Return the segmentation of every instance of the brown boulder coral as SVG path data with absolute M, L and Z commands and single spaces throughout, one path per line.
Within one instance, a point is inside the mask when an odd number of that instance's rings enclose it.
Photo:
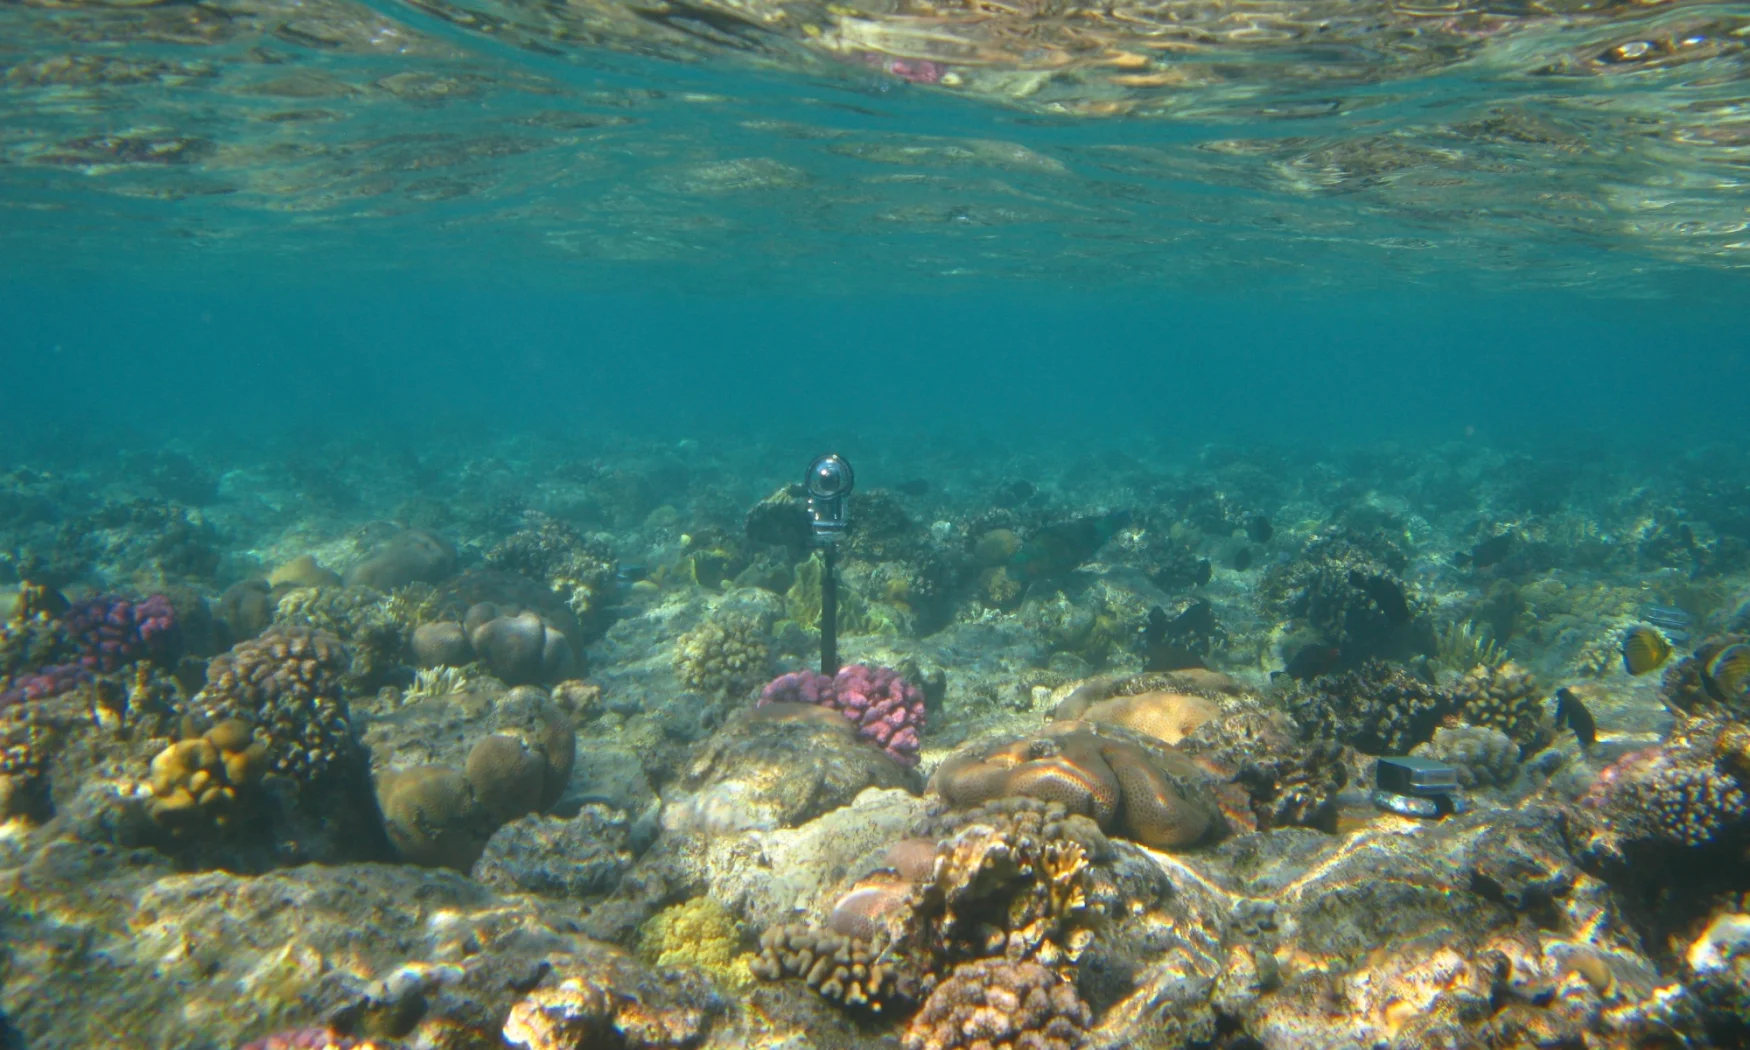
M 944 761 L 930 780 L 930 790 L 959 809 L 1004 797 L 1021 796 L 1062 803 L 1069 811 L 1090 816 L 1104 829 L 1157 849 L 1188 848 L 1226 829 L 1207 774 L 1183 754 L 1086 722 L 1062 722 L 1034 735 L 956 753 Z
M 1062 720 L 1082 719 L 1127 727 L 1170 744 L 1177 744 L 1201 726 L 1217 718 L 1221 710 L 1215 702 L 1195 694 L 1166 691 L 1152 691 L 1097 700 L 1078 690 L 1056 708 L 1052 717 Z

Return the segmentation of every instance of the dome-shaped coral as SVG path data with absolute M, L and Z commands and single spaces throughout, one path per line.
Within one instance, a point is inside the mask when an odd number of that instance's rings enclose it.
M 1469 789 L 1510 785 L 1518 774 L 1520 751 L 1518 744 L 1503 732 L 1487 726 L 1463 726 L 1438 729 L 1430 742 L 1413 748 L 1410 754 L 1431 758 L 1452 766 L 1457 770 L 1460 786 Z

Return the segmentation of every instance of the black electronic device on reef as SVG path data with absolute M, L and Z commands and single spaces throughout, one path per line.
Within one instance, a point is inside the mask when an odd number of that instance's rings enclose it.
M 854 474 L 849 462 L 835 452 L 816 457 L 810 464 L 804 479 L 813 541 L 821 550 L 823 562 L 821 624 L 821 674 L 835 675 L 838 669 L 836 642 L 836 590 L 835 559 L 837 539 L 849 528 L 848 499 L 854 485 Z
M 1456 796 L 1459 784 L 1456 768 L 1446 763 L 1416 756 L 1386 756 L 1378 759 L 1376 765 L 1375 786 L 1371 799 L 1379 808 L 1402 815 L 1435 819 L 1460 811 L 1463 807 Z

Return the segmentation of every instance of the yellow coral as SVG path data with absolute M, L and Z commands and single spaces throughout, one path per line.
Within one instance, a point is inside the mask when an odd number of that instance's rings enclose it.
M 152 759 L 149 785 L 154 798 L 150 811 L 153 818 L 161 823 L 178 823 L 204 817 L 223 827 L 241 793 L 253 788 L 267 768 L 267 746 L 255 740 L 252 727 L 240 719 L 226 719 L 201 734 L 175 742 Z
M 733 916 L 716 900 L 701 896 L 665 909 L 650 919 L 641 932 L 639 955 L 647 963 L 662 968 L 689 967 L 704 971 L 724 984 L 737 989 L 751 985 L 755 978 L 750 966 L 755 957 L 753 953 L 740 951 L 741 939 Z

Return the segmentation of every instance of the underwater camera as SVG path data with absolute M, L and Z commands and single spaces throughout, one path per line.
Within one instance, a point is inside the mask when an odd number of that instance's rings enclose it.
M 1407 756 L 1379 757 L 1376 766 L 1375 787 L 1371 795 L 1372 802 L 1378 808 L 1404 816 L 1437 819 L 1463 810 L 1462 800 L 1455 795 L 1459 787 L 1457 769 L 1448 764 L 1424 758 Z
M 823 564 L 821 616 L 821 673 L 830 676 L 838 672 L 837 639 L 837 589 L 835 569 L 836 540 L 849 528 L 848 499 L 854 485 L 854 474 L 849 462 L 835 452 L 816 457 L 809 465 L 804 481 L 808 497 L 807 504 L 814 544 L 821 548 Z
M 854 473 L 849 463 L 837 453 L 819 456 L 810 463 L 805 478 L 805 485 L 808 496 L 807 505 L 816 544 L 830 545 L 848 526 L 848 498 L 854 486 Z

